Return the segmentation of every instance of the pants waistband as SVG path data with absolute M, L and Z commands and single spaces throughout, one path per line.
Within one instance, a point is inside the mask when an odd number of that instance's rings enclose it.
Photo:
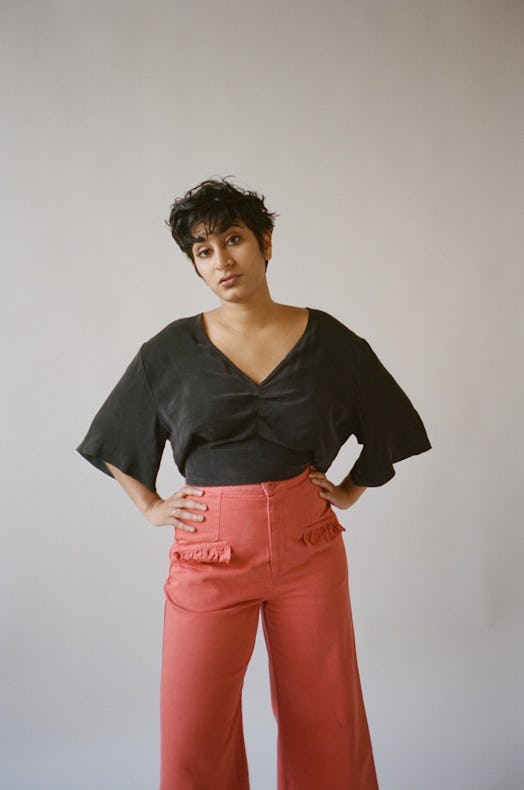
M 216 486 L 197 486 L 203 490 L 210 493 L 221 493 L 230 497 L 241 497 L 262 498 L 292 489 L 304 484 L 308 479 L 308 475 L 314 468 L 309 466 L 296 476 L 288 479 L 273 481 L 267 481 L 258 483 L 238 485 Z

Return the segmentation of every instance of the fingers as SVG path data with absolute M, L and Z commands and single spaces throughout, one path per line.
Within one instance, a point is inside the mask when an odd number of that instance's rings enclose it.
M 185 511 L 183 508 L 176 507 L 170 511 L 170 515 L 173 525 L 177 528 L 192 532 L 196 531 L 196 527 L 186 523 L 188 521 L 193 521 L 202 522 L 205 517 L 201 514 L 197 514 Z M 184 521 L 180 520 L 184 518 Z
M 316 485 L 320 487 L 325 491 L 332 491 L 334 487 L 333 483 L 332 483 L 327 479 L 325 474 L 317 471 L 309 473 L 309 479 Z
M 195 488 L 187 486 L 184 486 L 178 493 L 184 496 L 202 496 L 204 492 L 202 489 Z
M 196 527 L 189 526 L 183 522 L 173 519 L 173 526 L 177 529 L 179 529 L 192 533 L 196 531 Z
M 170 515 L 178 516 L 192 520 L 197 520 L 201 521 L 205 518 L 202 513 L 184 512 L 189 508 L 193 510 L 197 509 L 202 511 L 207 509 L 206 505 L 198 503 L 177 503 L 175 506 L 171 506 Z
M 331 504 L 336 504 L 336 486 L 330 481 L 329 481 L 324 473 L 314 470 L 309 475 L 309 479 L 320 489 L 318 493 L 319 497 L 325 500 Z
M 202 497 L 204 492 L 201 489 L 185 486 L 166 501 L 169 508 L 169 520 L 175 528 L 190 532 L 196 532 L 196 527 L 187 523 L 189 521 L 202 522 L 205 518 L 202 512 L 197 513 L 193 512 L 194 510 L 203 511 L 207 510 L 207 504 L 188 498 L 193 496 L 198 497 Z

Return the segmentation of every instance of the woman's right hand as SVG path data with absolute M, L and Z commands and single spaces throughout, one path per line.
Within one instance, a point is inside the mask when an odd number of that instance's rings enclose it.
M 200 522 L 204 520 L 204 514 L 191 512 L 192 510 L 207 511 L 207 505 L 191 497 L 201 498 L 204 492 L 200 489 L 185 485 L 181 489 L 165 499 L 159 497 L 148 506 L 144 513 L 148 521 L 155 526 L 170 526 L 190 532 L 196 531 L 196 527 L 185 522 Z

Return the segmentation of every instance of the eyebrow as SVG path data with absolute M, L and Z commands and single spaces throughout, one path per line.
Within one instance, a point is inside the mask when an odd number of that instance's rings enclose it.
M 227 223 L 223 223 L 218 229 L 218 234 L 222 234 L 231 229 L 235 228 L 242 229 L 243 226 L 235 223 L 231 224 Z M 193 245 L 199 243 L 207 241 L 208 237 L 197 236 L 199 237 L 193 237 Z M 215 235 L 214 233 L 209 235 Z

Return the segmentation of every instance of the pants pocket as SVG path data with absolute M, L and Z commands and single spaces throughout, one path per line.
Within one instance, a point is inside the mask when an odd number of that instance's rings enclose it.
M 193 542 L 177 540 L 170 552 L 172 561 L 180 560 L 185 562 L 206 563 L 229 563 L 231 559 L 231 546 L 226 540 L 198 542 Z
M 345 529 L 338 521 L 334 513 L 330 518 L 330 519 L 321 524 L 306 529 L 302 535 L 301 539 L 306 545 L 315 546 L 320 544 L 329 542 L 337 538 Z

